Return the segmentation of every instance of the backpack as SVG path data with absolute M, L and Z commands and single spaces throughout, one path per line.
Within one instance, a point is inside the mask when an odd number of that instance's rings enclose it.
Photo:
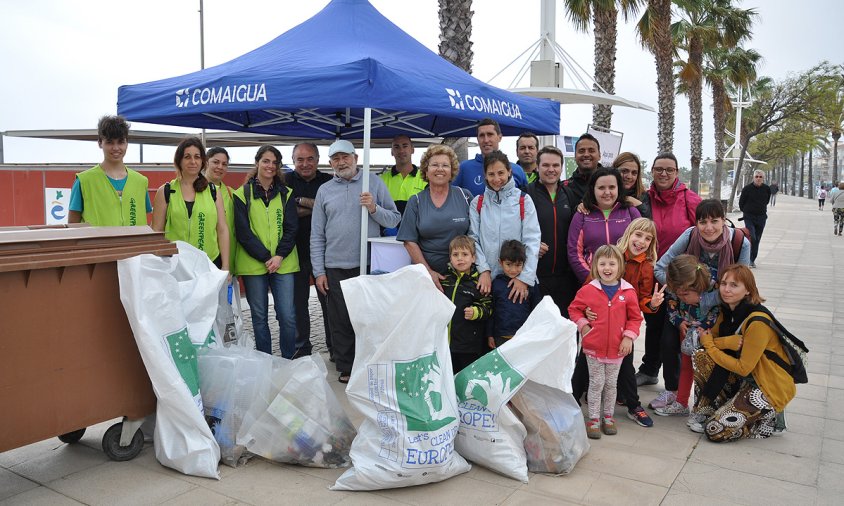
M 755 321 L 761 321 L 767 324 L 779 338 L 781 344 L 788 358 L 788 363 L 772 351 L 766 349 L 764 353 L 766 357 L 774 362 L 785 370 L 792 378 L 795 384 L 804 384 L 808 382 L 807 373 L 807 355 L 809 351 L 805 344 L 798 338 L 789 332 L 773 315 L 766 311 L 769 318 L 758 316 L 753 316 L 747 319 L 747 325 Z
M 164 185 L 164 196 L 165 202 L 169 207 L 170 195 L 171 193 L 175 193 L 175 190 L 172 190 L 171 187 L 170 182 L 166 182 Z M 212 199 L 216 202 L 216 188 L 213 183 L 209 181 L 208 186 L 211 192 Z
M 524 221 L 525 213 L 525 198 L 526 194 L 522 189 L 519 200 L 520 212 L 520 217 L 521 221 Z M 479 215 L 481 211 L 484 198 L 484 194 L 483 193 L 479 195 L 477 206 L 477 211 Z
M 731 220 L 727 219 L 726 220 L 735 231 L 731 242 L 733 254 L 734 263 L 738 262 L 743 244 L 743 239 L 747 238 L 750 243 L 752 241 L 749 229 L 746 227 L 737 228 Z

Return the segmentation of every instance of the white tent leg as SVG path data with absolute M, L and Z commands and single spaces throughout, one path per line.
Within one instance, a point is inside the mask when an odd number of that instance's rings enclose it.
M 363 149 L 362 186 L 362 192 L 369 192 L 370 158 L 371 119 L 371 108 L 364 108 L 364 126 Z M 369 213 L 367 207 L 361 207 L 361 227 L 360 250 L 360 275 L 366 274 L 367 262 L 367 253 L 368 225 Z

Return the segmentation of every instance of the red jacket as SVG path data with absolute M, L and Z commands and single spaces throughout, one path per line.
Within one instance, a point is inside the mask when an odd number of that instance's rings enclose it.
M 695 225 L 695 210 L 702 199 L 677 179 L 672 189 L 661 191 L 657 191 L 653 184 L 647 193 L 653 220 L 656 226 L 658 243 L 658 256 L 661 257 L 685 230 Z
M 617 352 L 624 336 L 634 340 L 638 337 L 643 319 L 639 306 L 636 291 L 630 283 L 622 279 L 618 290 L 612 300 L 608 299 L 598 280 L 594 280 L 588 284 L 581 287 L 569 308 L 569 315 L 580 331 L 587 323 L 593 328 L 586 335 L 582 336 L 582 347 L 585 354 L 596 358 L 619 359 L 624 358 Z M 585 316 L 584 310 L 588 307 L 597 314 L 597 318 L 590 323 Z

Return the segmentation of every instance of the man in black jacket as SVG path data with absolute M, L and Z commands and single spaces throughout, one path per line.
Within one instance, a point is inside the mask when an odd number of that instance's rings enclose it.
M 543 296 L 550 295 L 565 317 L 568 317 L 568 307 L 576 293 L 578 286 L 567 260 L 567 239 L 570 222 L 576 206 L 571 204 L 572 197 L 560 178 L 563 165 L 563 154 L 557 147 L 545 146 L 538 153 L 538 179 L 529 185 L 527 191 L 534 203 L 541 232 L 541 239 L 537 272 L 540 292 Z
M 575 208 L 582 200 L 588 186 L 589 179 L 593 171 L 600 165 L 601 153 L 599 142 L 595 137 L 587 133 L 585 133 L 578 138 L 575 144 L 575 160 L 577 167 L 571 177 L 564 182 L 572 197 L 572 207 Z
M 756 268 L 755 262 L 758 252 L 759 245 L 765 226 L 767 218 L 766 208 L 771 198 L 771 190 L 769 186 L 764 183 L 764 172 L 760 170 L 755 170 L 753 174 L 753 182 L 745 186 L 742 190 L 739 201 L 739 207 L 743 214 L 743 219 L 751 234 L 751 253 L 750 258 L 751 262 L 750 267 Z

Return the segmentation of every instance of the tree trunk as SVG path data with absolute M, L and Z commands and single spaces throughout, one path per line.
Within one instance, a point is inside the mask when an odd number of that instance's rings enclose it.
M 832 180 L 833 184 L 837 185 L 839 181 L 838 176 L 838 142 L 841 136 L 841 131 L 833 131 L 831 135 L 833 140 L 833 165 Z
M 648 4 L 652 14 L 651 18 L 653 35 L 652 48 L 654 55 L 657 75 L 658 103 L 658 150 L 660 152 L 673 152 L 674 117 L 675 103 L 673 64 L 673 45 L 670 26 L 671 20 L 671 0 L 649 0 Z
M 804 197 L 804 192 L 803 188 L 804 184 L 804 177 L 805 157 L 805 153 L 801 153 L 800 173 L 798 185 L 798 197 Z
M 791 195 L 796 197 L 797 193 L 797 176 L 798 172 L 797 168 L 798 162 L 798 156 L 795 154 L 792 174 Z M 800 162 L 802 165 L 802 152 L 800 158 Z
M 808 172 L 808 199 L 814 199 L 814 195 L 813 172 L 813 150 L 810 149 L 809 153 Z
M 699 37 L 693 37 L 690 42 L 689 49 L 689 63 L 695 73 L 689 85 L 688 96 L 690 119 L 690 131 L 691 169 L 690 186 L 693 191 L 699 192 L 700 174 L 700 165 L 702 157 L 702 135 L 703 123 L 702 100 L 702 72 L 703 46 Z
M 445 59 L 468 73 L 472 73 L 472 63 L 473 55 L 471 38 L 473 13 L 471 0 L 439 0 L 439 11 L 440 35 L 439 54 Z M 459 160 L 468 160 L 468 139 L 459 137 L 449 137 L 444 139 L 442 143 L 452 147 L 455 151 Z
M 617 28 L 617 11 L 614 7 L 608 10 L 600 9 L 594 9 L 594 33 L 595 39 L 594 50 L 595 80 L 596 84 L 592 90 L 600 92 L 602 87 L 606 93 L 614 94 Z M 612 109 L 610 105 L 593 105 L 593 124 L 607 129 L 611 129 Z
M 716 81 L 712 83 L 713 106 L 713 114 L 715 161 L 715 171 L 711 195 L 712 198 L 721 200 L 723 172 L 723 161 L 725 149 L 724 142 L 724 134 L 726 119 L 725 102 L 726 94 L 722 83 Z

